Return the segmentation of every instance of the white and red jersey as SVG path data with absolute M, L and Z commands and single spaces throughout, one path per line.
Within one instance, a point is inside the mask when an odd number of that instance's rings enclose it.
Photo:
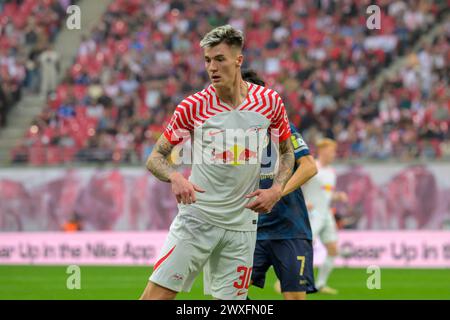
M 246 203 L 255 200 L 244 197 L 258 188 L 262 153 L 265 139 L 268 131 L 281 142 L 290 137 L 291 133 L 284 105 L 278 93 L 273 90 L 253 84 L 247 82 L 248 92 L 246 99 L 238 106 L 234 108 L 221 101 L 212 85 L 184 99 L 177 107 L 164 134 L 171 144 L 178 144 L 187 136 L 192 137 L 193 159 L 190 181 L 204 189 L 206 193 L 196 193 L 197 201 L 190 205 L 179 204 L 179 213 L 198 216 L 209 223 L 226 229 L 242 231 L 255 231 L 257 227 L 257 213 L 245 208 Z
M 331 204 L 336 185 L 336 179 L 337 181 L 336 173 L 334 168 L 330 166 L 322 167 L 319 161 L 316 161 L 318 173 L 302 186 L 302 190 L 304 195 L 305 200 L 308 204 L 312 205 L 312 211 L 314 211 L 321 215 L 326 215 L 331 214 Z

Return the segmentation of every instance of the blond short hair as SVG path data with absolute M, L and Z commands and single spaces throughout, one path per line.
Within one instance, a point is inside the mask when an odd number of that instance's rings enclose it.
M 329 146 L 335 147 L 336 149 L 337 145 L 337 142 L 335 140 L 328 138 L 321 138 L 323 139 L 319 139 L 316 144 L 317 149 L 321 149 L 325 148 Z
M 225 25 L 216 28 L 207 33 L 204 37 L 200 42 L 200 45 L 202 48 L 213 47 L 223 42 L 230 46 L 238 47 L 239 49 L 243 49 L 244 39 L 243 32 L 235 28 L 230 25 Z

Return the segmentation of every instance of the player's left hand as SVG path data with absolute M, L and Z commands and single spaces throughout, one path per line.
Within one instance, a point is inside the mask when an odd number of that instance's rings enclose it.
M 259 189 L 245 196 L 247 198 L 252 198 L 256 196 L 257 198 L 253 201 L 247 204 L 245 207 L 259 213 L 266 213 L 270 212 L 275 204 L 280 200 L 282 193 L 281 188 L 273 187 L 269 189 Z

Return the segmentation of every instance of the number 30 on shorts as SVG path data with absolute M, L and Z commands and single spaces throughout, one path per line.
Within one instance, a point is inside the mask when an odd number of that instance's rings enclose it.
M 234 287 L 238 289 L 244 289 L 242 288 L 248 289 L 250 284 L 251 277 L 252 267 L 248 268 L 244 266 L 241 266 L 237 267 L 237 272 L 242 275 L 239 277 L 239 281 L 235 281 L 233 284 Z

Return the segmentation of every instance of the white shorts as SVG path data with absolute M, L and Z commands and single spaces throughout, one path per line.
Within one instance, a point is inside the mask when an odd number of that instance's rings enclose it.
M 256 231 L 236 231 L 228 230 L 215 226 L 189 215 L 177 215 L 172 224 L 170 230 L 152 274 L 149 280 L 161 286 L 177 292 L 183 291 L 189 292 L 198 274 L 205 266 L 205 274 L 206 280 L 205 294 L 211 294 L 214 298 L 224 300 L 246 300 L 248 288 L 251 276 L 251 268 L 253 264 L 253 257 L 256 241 Z
M 330 213 L 323 214 L 318 212 L 319 211 L 312 210 L 309 215 L 313 237 L 313 241 L 320 237 L 321 242 L 324 244 L 332 242 L 336 242 L 338 239 L 336 223 L 334 216 Z

